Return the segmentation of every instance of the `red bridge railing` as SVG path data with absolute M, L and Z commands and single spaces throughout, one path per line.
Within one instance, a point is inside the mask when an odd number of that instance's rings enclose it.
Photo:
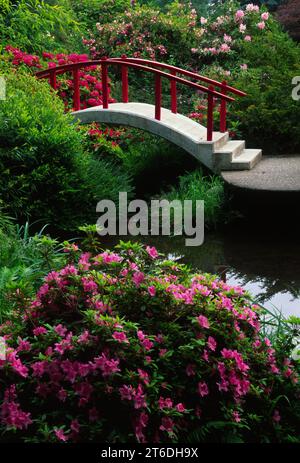
M 155 77 L 155 120 L 161 120 L 162 78 L 167 78 L 170 82 L 171 111 L 176 114 L 177 112 L 177 84 L 181 84 L 192 88 L 207 94 L 208 103 L 207 112 L 207 141 L 212 141 L 214 125 L 214 99 L 220 99 L 220 132 L 226 133 L 227 103 L 234 101 L 234 97 L 227 95 L 230 93 L 239 96 L 245 96 L 245 93 L 231 86 L 227 85 L 226 81 L 220 82 L 187 70 L 160 62 L 122 56 L 119 58 L 110 58 L 104 57 L 100 60 L 89 61 L 63 65 L 37 72 L 36 74 L 37 78 L 48 78 L 50 84 L 55 91 L 57 88 L 57 76 L 69 72 L 73 74 L 73 86 L 74 90 L 73 99 L 73 107 L 74 111 L 80 110 L 80 84 L 79 73 L 80 69 L 92 66 L 101 66 L 102 86 L 102 95 L 103 109 L 108 109 L 109 105 L 108 70 L 108 66 L 112 65 L 121 67 L 122 90 L 122 99 L 123 103 L 128 103 L 129 97 L 128 68 L 139 70 L 152 73 Z M 183 77 L 187 77 L 196 81 L 189 80 Z M 208 87 L 201 84 L 203 83 L 208 84 Z

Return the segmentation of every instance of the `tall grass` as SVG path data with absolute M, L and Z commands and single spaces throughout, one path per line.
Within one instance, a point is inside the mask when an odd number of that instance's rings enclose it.
M 198 169 L 180 177 L 178 186 L 174 187 L 168 192 L 161 194 L 161 197 L 170 201 L 175 200 L 192 200 L 195 206 L 196 204 L 196 200 L 204 200 L 205 218 L 205 225 L 208 227 L 213 227 L 225 217 L 224 210 L 225 200 L 224 185 L 222 180 L 219 176 L 213 175 L 205 175 L 202 169 Z
M 0 324 L 8 316 L 17 303 L 17 293 L 26 297 L 31 297 L 42 282 L 44 275 L 53 269 L 58 268 L 63 256 L 62 249 L 57 240 L 45 236 L 45 227 L 38 233 L 31 236 L 29 223 L 21 226 L 12 224 L 7 217 L 0 214 Z

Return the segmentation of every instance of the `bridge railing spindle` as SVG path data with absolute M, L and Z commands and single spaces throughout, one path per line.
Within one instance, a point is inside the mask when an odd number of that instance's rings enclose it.
M 210 92 L 208 93 L 208 100 L 207 119 L 207 141 L 212 141 L 213 135 L 213 117 L 214 97 L 212 92 L 214 91 L 214 86 L 209 86 L 209 88 Z
M 156 74 L 155 77 L 155 119 L 160 120 L 161 120 L 161 103 L 162 93 L 161 76 L 160 74 Z
M 80 91 L 79 72 L 79 68 L 77 67 L 75 67 L 72 72 L 73 74 L 73 87 L 74 91 L 73 98 L 73 103 L 74 111 L 76 111 L 80 110 Z
M 50 77 L 49 82 L 52 88 L 55 90 L 57 89 L 56 72 L 56 70 L 55 69 L 51 69 L 50 72 Z
M 103 57 L 102 60 L 101 68 L 102 78 L 102 95 L 103 105 L 103 109 L 108 109 L 108 74 L 107 63 L 104 62 L 107 60 L 107 57 Z
M 221 100 L 220 109 L 220 131 L 221 133 L 225 133 L 226 132 L 226 128 L 227 108 L 227 104 L 226 100 L 222 98 Z M 227 83 L 226 81 L 222 81 L 222 85 L 221 90 L 224 95 L 228 94 L 227 93 Z
M 175 114 L 177 113 L 177 89 L 176 82 L 174 79 L 170 79 L 171 93 L 171 112 Z M 177 75 L 176 71 L 173 71 L 172 69 L 171 73 L 174 77 L 175 76 Z
M 129 100 L 128 95 L 128 67 L 125 65 L 121 65 L 122 83 L 122 99 L 123 103 L 128 103 Z

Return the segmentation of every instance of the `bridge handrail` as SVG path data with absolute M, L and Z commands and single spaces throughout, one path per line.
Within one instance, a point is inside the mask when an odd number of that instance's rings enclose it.
M 183 69 L 166 63 L 138 58 L 132 58 L 122 55 L 122 58 L 116 57 L 110 58 L 111 60 L 124 61 L 124 63 L 129 62 L 140 64 L 149 65 L 160 67 L 171 71 L 177 74 L 181 74 L 196 79 L 194 80 L 199 80 L 212 85 L 216 87 L 223 88 L 226 84 L 226 91 L 234 94 L 238 96 L 246 96 L 246 93 L 234 87 L 227 85 L 227 83 L 218 81 L 201 75 L 194 72 Z
M 212 141 L 213 131 L 213 118 L 214 98 L 221 99 L 220 112 L 220 130 L 222 133 L 226 132 L 226 105 L 228 101 L 234 101 L 233 97 L 227 95 L 227 91 L 244 95 L 244 93 L 227 85 L 225 81 L 221 83 L 173 66 L 164 63 L 152 62 L 148 60 L 140 60 L 148 65 L 137 62 L 130 61 L 140 59 L 132 58 L 128 58 L 123 56 L 122 58 L 108 58 L 104 57 L 100 60 L 87 61 L 62 65 L 44 70 L 36 73 L 36 78 L 49 78 L 50 84 L 55 91 L 57 88 L 56 76 L 71 71 L 73 74 L 73 81 L 74 93 L 73 97 L 74 111 L 80 110 L 80 92 L 79 69 L 94 66 L 101 66 L 102 76 L 102 93 L 103 109 L 108 109 L 108 65 L 120 65 L 122 76 L 122 100 L 125 104 L 129 101 L 128 94 L 128 67 L 153 73 L 155 76 L 155 119 L 161 120 L 161 81 L 162 77 L 166 78 L 170 80 L 171 88 L 171 111 L 177 114 L 177 93 L 176 84 L 179 83 L 199 90 L 208 94 L 207 125 L 207 141 Z M 202 80 L 208 83 L 214 82 L 208 88 L 204 86 L 186 79 L 177 76 L 177 73 Z M 148 63 L 153 63 L 153 65 L 162 67 L 171 71 L 171 74 L 149 66 Z M 222 88 L 220 92 L 215 91 L 215 85 Z

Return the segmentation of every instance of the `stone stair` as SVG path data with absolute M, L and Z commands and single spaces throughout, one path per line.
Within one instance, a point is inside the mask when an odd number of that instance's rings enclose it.
M 222 138 L 222 145 L 214 146 L 213 157 L 213 171 L 238 170 L 250 170 L 261 160 L 262 156 L 262 149 L 246 149 L 246 144 L 244 140 L 232 140 Z

